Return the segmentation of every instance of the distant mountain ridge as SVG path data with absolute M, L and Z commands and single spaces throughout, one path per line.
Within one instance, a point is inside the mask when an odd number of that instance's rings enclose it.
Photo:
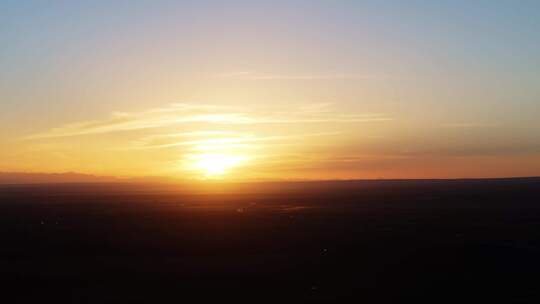
M 122 181 L 122 179 L 106 176 L 98 176 L 86 174 L 70 172 L 60 173 L 35 173 L 13 172 L 0 172 L 0 184 L 27 184 L 50 183 L 89 183 L 112 182 L 117 182 Z
M 159 176 L 133 177 L 98 176 L 96 175 L 72 172 L 56 173 L 40 173 L 18 172 L 0 172 L 0 185 L 4 184 L 49 184 L 80 183 L 176 183 L 184 181 L 184 180 Z M 262 180 L 240 181 L 228 181 L 225 183 L 236 184 L 246 184 L 257 183 L 261 185 L 268 184 L 272 185 L 287 184 L 294 184 L 299 185 L 308 184 L 333 183 L 344 184 L 361 182 L 366 184 L 381 183 L 399 183 L 438 182 L 450 181 L 457 182 L 469 182 L 490 180 L 495 181 L 536 181 L 540 180 L 540 176 L 533 176 L 527 177 L 505 177 L 471 178 L 444 178 L 422 179 L 362 179 L 340 180 Z M 218 184 L 222 182 L 221 181 L 211 181 Z

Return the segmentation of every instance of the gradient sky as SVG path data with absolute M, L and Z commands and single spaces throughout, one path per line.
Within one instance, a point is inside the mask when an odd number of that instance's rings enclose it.
M 540 175 L 540 1 L 530 1 L 106 1 L 3 1 L 0 5 L 0 172 L 74 172 L 121 176 L 168 176 L 182 178 L 209 177 L 197 165 L 209 155 L 224 156 L 231 166 L 223 176 L 241 179 L 423 178 L 519 176 Z

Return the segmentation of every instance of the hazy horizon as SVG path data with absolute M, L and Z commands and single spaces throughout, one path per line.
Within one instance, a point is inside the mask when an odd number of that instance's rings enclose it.
M 94 184 L 153 184 L 176 185 L 201 185 L 206 183 L 215 184 L 233 184 L 284 183 L 321 182 L 367 182 L 378 181 L 382 182 L 389 181 L 423 181 L 438 180 L 442 181 L 465 180 L 500 180 L 540 179 L 540 176 L 518 176 L 496 177 L 485 177 L 447 178 L 400 178 L 396 179 L 388 178 L 361 178 L 339 179 L 235 179 L 226 178 L 214 179 L 186 179 L 163 176 L 103 176 L 73 172 L 46 173 L 14 172 L 0 172 L 0 185 L 50 184 L 83 184 L 87 183 Z

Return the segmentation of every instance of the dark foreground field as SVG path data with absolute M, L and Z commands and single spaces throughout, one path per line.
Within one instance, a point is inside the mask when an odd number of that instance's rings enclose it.
M 402 302 L 409 299 L 419 302 L 540 303 L 540 179 L 507 179 L 509 180 L 333 182 L 237 185 L 232 188 L 186 190 L 182 187 L 127 185 L 68 185 L 0 186 L 0 263 L 2 303 L 166 303 L 173 302 L 198 303 L 208 300 L 260 303 L 347 302 L 354 299 L 367 303 Z

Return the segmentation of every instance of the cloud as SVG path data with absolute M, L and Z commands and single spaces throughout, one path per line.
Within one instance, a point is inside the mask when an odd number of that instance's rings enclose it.
M 181 123 L 200 122 L 216 123 L 247 122 L 248 119 L 243 117 L 242 113 L 224 112 L 231 111 L 231 107 L 209 105 L 180 104 L 176 103 L 165 107 L 152 109 L 147 111 L 137 113 L 115 112 L 108 119 L 72 123 L 68 124 L 26 137 L 26 139 L 34 139 L 75 136 L 137 130 L 163 127 Z
M 488 128 L 497 127 L 500 125 L 487 123 L 469 122 L 460 122 L 458 123 L 451 123 L 443 125 L 443 127 L 448 128 Z
M 316 104 L 311 107 L 284 109 L 277 111 L 252 110 L 246 109 L 242 110 L 236 107 L 202 104 L 176 103 L 167 106 L 136 113 L 116 112 L 106 119 L 71 123 L 55 128 L 27 136 L 25 139 L 30 140 L 88 135 L 169 127 L 182 124 L 218 125 L 280 124 L 332 123 L 356 123 L 379 122 L 392 120 L 392 118 L 382 113 L 349 114 L 333 112 L 330 108 L 330 104 Z
M 358 128 L 352 128 L 349 124 L 387 121 L 393 119 L 384 113 L 344 113 L 336 111 L 332 103 L 316 103 L 294 107 L 264 106 L 259 105 L 253 108 L 204 104 L 178 103 L 138 112 L 115 112 L 105 119 L 70 123 L 25 137 L 29 145 L 50 144 L 55 151 L 63 151 L 68 146 L 68 153 L 77 153 L 81 150 L 109 155 L 115 153 L 130 158 L 144 157 L 146 162 L 150 163 L 154 160 L 169 162 L 167 167 L 182 166 L 175 162 L 203 153 L 227 153 L 233 155 L 247 155 L 251 159 L 264 158 L 266 153 L 282 154 L 286 151 L 308 150 L 312 148 L 319 149 L 321 145 L 331 145 L 342 140 L 341 134 Z M 100 135 L 100 137 L 82 137 L 89 135 Z M 74 159 L 78 159 L 78 154 L 72 154 Z
M 221 78 L 244 80 L 300 80 L 298 81 L 307 80 L 305 81 L 314 80 L 321 80 L 344 79 L 371 79 L 376 77 L 370 76 L 365 76 L 349 74 L 285 74 L 263 73 L 259 73 L 248 71 L 241 71 L 239 72 L 235 72 L 223 73 L 215 75 L 216 77 Z
M 264 142 L 293 140 L 304 139 L 309 137 L 332 136 L 339 135 L 341 132 L 325 132 L 289 135 L 261 136 L 239 132 L 218 132 L 209 131 L 205 132 L 195 132 L 181 133 L 176 136 L 172 136 L 169 134 L 163 135 L 149 136 L 135 142 L 136 149 L 152 149 L 167 148 L 183 146 L 187 146 L 192 147 L 197 150 L 207 150 L 213 147 L 248 147 L 253 144 Z M 193 136 L 202 138 L 185 140 Z

